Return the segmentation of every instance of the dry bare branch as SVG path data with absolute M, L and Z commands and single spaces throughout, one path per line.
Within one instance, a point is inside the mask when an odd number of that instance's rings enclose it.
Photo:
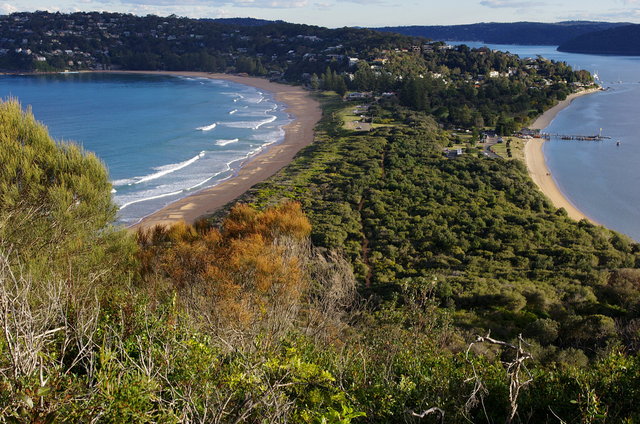
M 483 405 L 482 401 L 483 397 L 488 393 L 481 380 L 478 374 L 474 364 L 470 359 L 470 352 L 473 346 L 477 344 L 486 343 L 499 346 L 511 350 L 515 352 L 515 358 L 510 362 L 504 363 L 509 381 L 509 408 L 507 420 L 508 424 L 513 421 L 517 413 L 518 406 L 517 401 L 521 390 L 533 381 L 533 376 L 526 366 L 525 361 L 532 358 L 531 354 L 522 348 L 526 343 L 519 334 L 517 345 L 498 340 L 490 337 L 490 332 L 485 336 L 477 336 L 476 340 L 470 344 L 466 352 L 466 359 L 471 364 L 474 375 L 469 381 L 475 381 L 474 388 L 466 404 L 467 411 L 476 406 L 479 400 Z

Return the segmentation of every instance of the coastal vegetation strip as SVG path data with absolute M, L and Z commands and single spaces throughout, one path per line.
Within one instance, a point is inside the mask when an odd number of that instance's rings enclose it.
M 532 183 L 523 164 L 518 161 L 489 160 L 480 153 L 465 154 L 453 159 L 444 157 L 442 150 L 449 137 L 428 117 L 400 108 L 385 113 L 411 125 L 377 129 L 366 133 L 344 130 L 340 116 L 329 113 L 332 107 L 341 110 L 337 99 L 327 104 L 328 113 L 321 124 L 317 141 L 277 175 L 252 189 L 241 200 L 262 207 L 276 204 L 285 198 L 301 201 L 313 224 L 312 239 L 317 246 L 345 250 L 366 293 L 383 299 L 392 297 L 405 286 L 411 287 L 437 276 L 432 289 L 441 306 L 455 311 L 453 320 L 459 327 L 472 331 L 489 328 L 500 337 L 512 337 L 521 332 L 526 334 L 543 320 L 556 321 L 559 331 L 550 345 L 598 351 L 595 345 L 588 347 L 574 338 L 581 330 L 566 325 L 564 312 L 586 320 L 590 313 L 569 303 L 566 293 L 579 287 L 595 295 L 593 309 L 606 316 L 607 301 L 602 291 L 612 269 L 637 266 L 637 246 L 625 237 L 584 221 L 576 222 L 551 205 Z M 539 294 L 546 306 L 534 305 Z M 552 303 L 558 308 L 553 314 L 548 308 Z

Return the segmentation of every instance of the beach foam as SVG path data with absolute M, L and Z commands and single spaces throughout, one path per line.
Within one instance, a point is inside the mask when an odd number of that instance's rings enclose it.
M 274 122 L 278 118 L 275 116 L 270 116 L 267 119 L 258 121 L 239 121 L 222 123 L 220 124 L 230 128 L 250 128 L 256 130 L 260 129 L 264 125 Z
M 209 131 L 215 129 L 217 125 L 217 123 L 214 123 L 207 126 L 199 127 L 195 129 L 199 130 L 204 131 Z
M 146 197 L 130 201 L 126 203 L 125 203 L 119 207 L 119 210 L 122 210 L 131 205 L 143 202 L 162 198 L 176 195 L 180 194 L 185 191 L 183 190 L 179 190 L 174 192 L 161 194 L 153 196 Z
M 130 179 L 125 179 L 112 181 L 112 186 L 121 186 L 139 184 L 160 178 L 168 174 L 175 172 L 192 164 L 205 156 L 205 151 L 201 151 L 199 154 L 188 160 L 178 163 L 165 165 L 153 168 L 156 172 L 144 176 L 134 177 Z
M 260 128 L 262 126 L 275 121 L 278 118 L 275 116 L 270 116 L 269 118 L 262 121 L 257 125 L 253 128 L 256 130 Z
M 190 187 L 186 189 L 186 191 L 190 191 L 200 187 L 204 185 L 216 177 L 226 172 L 231 170 L 231 166 L 230 166 L 232 162 L 230 162 L 226 164 L 226 169 L 225 169 L 214 174 L 197 184 Z M 217 183 L 224 181 L 222 180 Z
M 221 139 L 216 141 L 216 145 L 220 146 L 224 146 L 229 144 L 238 142 L 240 140 L 237 138 L 233 139 Z

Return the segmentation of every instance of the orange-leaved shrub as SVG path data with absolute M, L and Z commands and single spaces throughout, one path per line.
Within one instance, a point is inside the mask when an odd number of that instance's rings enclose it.
M 296 314 L 300 299 L 308 285 L 303 264 L 311 227 L 299 204 L 291 202 L 263 211 L 258 211 L 248 205 L 236 205 L 218 228 L 213 228 L 201 222 L 195 225 L 179 223 L 167 228 L 159 227 L 138 231 L 138 241 L 141 247 L 139 255 L 143 280 L 156 285 L 160 279 L 168 283 L 171 289 L 178 291 L 183 302 L 196 311 L 207 315 L 210 321 L 220 325 L 247 328 L 254 327 L 257 322 L 269 321 L 271 325 L 282 325 L 278 321 L 291 319 Z

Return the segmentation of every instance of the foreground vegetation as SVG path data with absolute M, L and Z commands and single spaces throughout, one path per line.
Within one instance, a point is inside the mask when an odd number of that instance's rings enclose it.
M 399 108 L 382 114 L 397 125 L 358 135 L 342 129 L 329 103 L 318 141 L 282 173 L 249 194 L 254 206 L 237 205 L 218 220 L 130 234 L 109 226 L 114 216 L 106 173 L 96 158 L 71 145 L 55 145 L 42 127 L 14 101 L 0 107 L 0 185 L 0 422 L 299 422 L 320 423 L 387 422 L 633 422 L 640 419 L 640 360 L 637 355 L 638 289 L 637 246 L 621 236 L 585 222 L 573 223 L 536 193 L 520 164 L 469 157 L 443 159 L 440 146 L 449 139 L 429 117 Z

